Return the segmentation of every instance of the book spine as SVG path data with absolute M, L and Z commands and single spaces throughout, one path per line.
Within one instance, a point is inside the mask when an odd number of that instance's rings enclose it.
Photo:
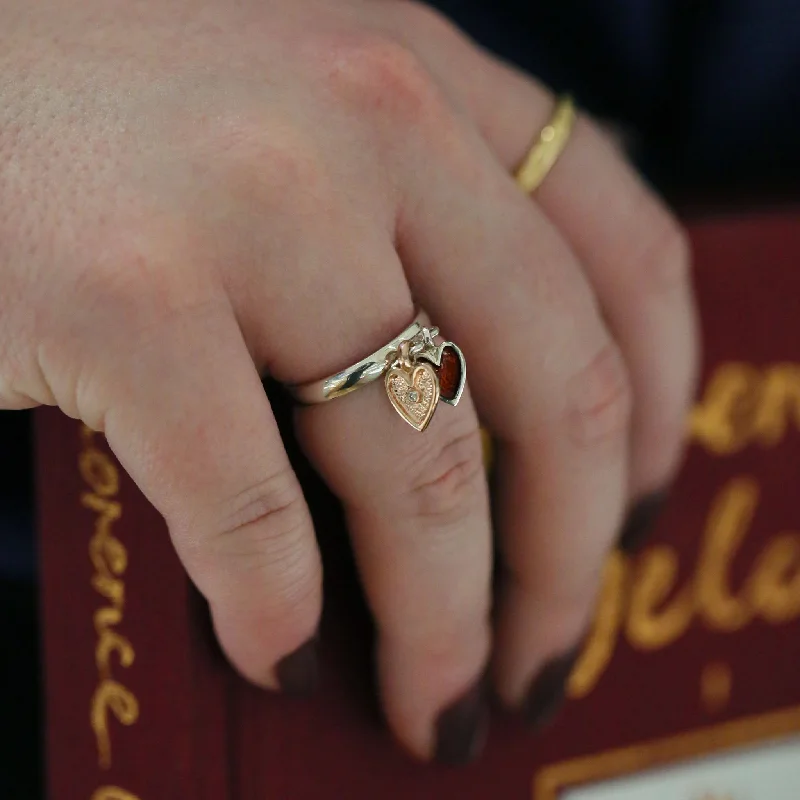
M 225 695 L 228 676 L 222 665 L 209 669 L 208 640 L 197 621 L 202 609 L 172 549 L 165 524 L 117 462 L 103 436 L 52 408 L 36 411 L 37 488 L 44 642 L 48 785 L 51 800 L 148 800 L 184 797 L 225 800 L 229 797 L 225 743 L 227 727 Z

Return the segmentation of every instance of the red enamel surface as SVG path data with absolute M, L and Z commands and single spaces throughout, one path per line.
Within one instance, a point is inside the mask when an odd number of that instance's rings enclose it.
M 437 370 L 440 383 L 440 392 L 441 396 L 447 399 L 454 399 L 456 395 L 460 382 L 461 376 L 461 363 L 457 354 L 453 348 L 447 346 L 442 353 L 441 365 Z

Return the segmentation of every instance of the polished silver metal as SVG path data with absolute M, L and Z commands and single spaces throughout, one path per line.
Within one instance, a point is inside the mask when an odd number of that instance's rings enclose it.
M 319 404 L 343 396 L 369 383 L 382 378 L 396 358 L 401 342 L 414 342 L 413 347 L 419 347 L 421 352 L 424 347 L 420 334 L 427 328 L 417 319 L 387 344 L 357 363 L 331 376 L 313 382 L 287 387 L 292 395 L 299 401 L 305 404 Z

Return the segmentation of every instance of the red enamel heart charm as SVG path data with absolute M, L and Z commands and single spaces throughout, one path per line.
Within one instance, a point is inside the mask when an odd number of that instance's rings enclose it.
M 441 400 L 453 406 L 457 405 L 463 392 L 466 380 L 466 367 L 464 357 L 460 349 L 453 342 L 444 342 L 443 344 L 422 353 L 419 358 L 425 358 L 433 363 L 439 382 Z

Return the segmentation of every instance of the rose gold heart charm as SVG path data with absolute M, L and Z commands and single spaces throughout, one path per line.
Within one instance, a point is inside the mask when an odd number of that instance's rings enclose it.
M 394 408 L 403 419 L 418 431 L 424 431 L 432 419 L 440 397 L 439 381 L 435 370 L 431 364 L 417 362 L 416 365 L 404 365 L 394 366 L 386 372 L 385 383 L 388 396 Z

